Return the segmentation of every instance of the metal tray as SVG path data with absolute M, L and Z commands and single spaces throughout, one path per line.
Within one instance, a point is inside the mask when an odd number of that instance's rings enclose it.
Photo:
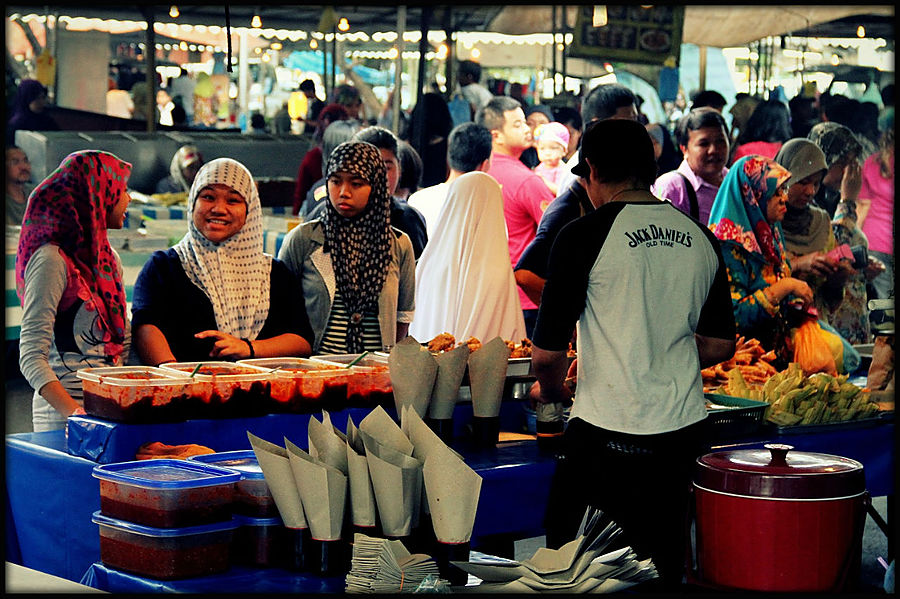
M 876 417 L 845 421 L 806 425 L 776 425 L 768 421 L 765 422 L 765 426 L 779 435 L 786 435 L 807 434 L 825 432 L 830 432 L 849 429 L 867 428 L 877 426 L 883 423 L 894 421 L 894 411 L 880 412 Z

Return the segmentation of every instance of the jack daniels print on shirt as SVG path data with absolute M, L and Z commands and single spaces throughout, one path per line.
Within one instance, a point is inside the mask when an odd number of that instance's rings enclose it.
M 648 226 L 635 229 L 630 232 L 625 232 L 624 234 L 628 240 L 628 247 L 633 248 L 643 245 L 647 247 L 661 246 L 664 247 L 672 247 L 676 244 L 689 248 L 692 244 L 691 234 L 672 227 L 658 227 L 650 223 Z

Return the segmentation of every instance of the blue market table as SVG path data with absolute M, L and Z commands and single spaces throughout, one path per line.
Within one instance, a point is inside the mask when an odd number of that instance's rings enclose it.
M 97 526 L 91 522 L 91 514 L 99 508 L 99 485 L 91 473 L 97 463 L 133 459 L 135 449 L 145 441 L 156 440 L 172 444 L 189 442 L 206 445 L 218 451 L 250 449 L 246 431 L 280 444 L 283 435 L 305 448 L 308 415 L 271 415 L 254 418 L 191 421 L 164 425 L 116 425 L 90 418 L 72 418 L 68 443 L 62 431 L 6 435 L 7 559 L 25 566 L 76 581 L 90 579 L 97 588 L 115 591 L 135 582 L 99 564 L 99 536 Z M 539 451 L 534 441 L 502 442 L 496 450 L 478 451 L 454 443 L 469 465 L 484 478 L 472 539 L 472 548 L 478 550 L 481 542 L 499 534 L 525 538 L 543 534 L 543 521 L 549 488 L 555 467 L 555 459 Z M 759 447 L 768 442 L 789 443 L 799 450 L 839 455 L 860 461 L 864 466 L 868 491 L 875 497 L 894 494 L 894 423 L 890 419 L 864 427 L 840 427 L 803 434 L 778 434 L 773 431 L 713 446 L 713 450 L 740 447 Z M 329 590 L 327 579 L 306 580 L 307 576 L 274 570 L 262 577 L 237 568 L 222 575 L 223 590 L 235 591 L 245 580 L 263 591 L 295 592 L 299 590 Z M 358 424 L 368 410 L 354 409 L 331 413 L 333 424 L 344 431 L 349 416 Z M 180 581 L 177 590 L 197 590 L 191 581 Z M 173 590 L 153 580 L 154 590 Z

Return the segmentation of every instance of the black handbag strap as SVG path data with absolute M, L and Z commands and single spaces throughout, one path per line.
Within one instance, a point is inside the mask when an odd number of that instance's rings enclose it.
M 678 173 L 683 179 L 690 204 L 690 214 L 694 219 L 699 220 L 699 206 L 696 193 L 690 180 L 682 173 Z

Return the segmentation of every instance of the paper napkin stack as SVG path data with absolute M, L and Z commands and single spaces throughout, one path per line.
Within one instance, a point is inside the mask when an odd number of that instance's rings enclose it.
M 422 554 L 410 554 L 401 541 L 369 537 L 358 532 L 354 537 L 351 571 L 347 574 L 345 593 L 413 593 L 427 575 L 438 576 L 438 566 L 430 556 Z

